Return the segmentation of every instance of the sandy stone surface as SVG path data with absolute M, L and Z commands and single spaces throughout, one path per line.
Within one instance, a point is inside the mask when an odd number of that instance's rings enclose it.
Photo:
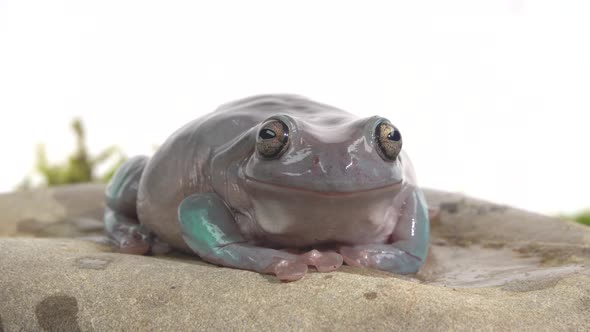
M 453 194 L 431 191 L 426 193 L 431 206 L 440 206 L 441 213 L 432 223 L 431 250 L 426 264 L 416 276 L 401 277 L 378 271 L 346 267 L 331 273 L 310 273 L 298 282 L 281 283 L 271 276 L 210 265 L 194 257 L 178 254 L 151 256 L 135 256 L 116 253 L 110 247 L 96 242 L 101 232 L 102 196 L 103 187 L 98 185 L 79 185 L 47 190 L 0 195 L 0 331 L 74 331 L 157 330 L 176 331 L 204 329 L 291 330 L 511 330 L 590 330 L 590 228 Z

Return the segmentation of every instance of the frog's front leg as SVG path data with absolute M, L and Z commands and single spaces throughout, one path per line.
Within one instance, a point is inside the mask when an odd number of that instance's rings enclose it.
M 429 226 L 428 211 L 425 199 L 421 191 L 417 187 L 408 188 L 408 193 L 401 207 L 401 215 L 391 236 L 387 244 L 371 244 L 340 248 L 340 252 L 348 265 L 357 266 L 368 267 L 400 274 L 407 274 L 416 273 L 425 260 L 428 248 L 429 234 Z
M 305 275 L 309 265 L 315 266 L 320 272 L 335 270 L 342 264 L 343 260 L 339 254 L 332 252 L 319 253 L 319 251 L 313 250 L 305 254 L 298 255 L 279 250 L 255 246 L 242 236 L 229 209 L 216 193 L 203 193 L 190 195 L 182 201 L 179 207 L 178 212 L 183 238 L 187 245 L 205 261 L 224 266 L 255 271 L 261 273 L 268 273 L 276 275 L 279 279 L 289 281 L 299 279 Z

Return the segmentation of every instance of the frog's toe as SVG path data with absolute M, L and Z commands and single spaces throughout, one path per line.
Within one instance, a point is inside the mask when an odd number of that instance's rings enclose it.
M 142 255 L 148 253 L 150 249 L 150 245 L 149 241 L 145 237 L 140 234 L 134 233 L 128 235 L 122 236 L 119 240 L 119 248 L 121 253 Z
M 369 256 L 367 252 L 362 250 L 358 250 L 357 248 L 349 247 L 341 247 L 339 251 L 345 263 L 350 266 L 361 267 L 369 267 Z
M 333 271 L 337 269 L 342 265 L 343 261 L 343 257 L 339 254 L 335 252 L 321 252 L 314 249 L 300 256 L 304 262 L 308 265 L 312 265 L 320 272 L 329 272 Z
M 105 226 L 106 232 L 110 241 L 120 252 L 130 254 L 146 254 L 150 251 L 152 237 L 147 229 L 138 223 L 135 219 L 129 218 L 108 208 L 105 210 Z
M 306 264 L 294 261 L 282 260 L 272 266 L 272 272 L 282 281 L 293 281 L 301 279 L 307 272 L 308 268 Z

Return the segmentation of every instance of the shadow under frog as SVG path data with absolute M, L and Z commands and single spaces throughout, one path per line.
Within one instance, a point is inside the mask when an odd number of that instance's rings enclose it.
M 105 216 L 106 230 L 112 241 L 125 253 L 145 254 L 158 242 L 164 242 L 173 247 L 199 256 L 210 263 L 276 275 L 281 280 L 296 280 L 304 276 L 311 265 L 321 272 L 333 271 L 343 264 L 371 268 L 403 274 L 415 273 L 425 261 L 429 236 L 428 212 L 424 196 L 418 187 L 409 158 L 403 150 L 401 133 L 388 119 L 378 116 L 361 118 L 342 110 L 295 95 L 260 95 L 222 105 L 215 111 L 182 127 L 167 140 L 151 158 L 140 156 L 132 158 L 119 168 L 106 189 L 107 209 Z

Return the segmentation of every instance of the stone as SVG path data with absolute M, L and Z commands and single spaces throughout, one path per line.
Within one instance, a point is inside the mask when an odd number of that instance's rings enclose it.
M 22 191 L 11 193 L 0 194 L 0 236 L 72 237 L 98 235 L 102 234 L 102 217 L 104 209 L 104 186 L 93 184 L 82 184 L 68 186 Z
M 439 207 L 440 211 L 432 223 L 431 246 L 427 262 L 416 276 L 399 276 L 379 271 L 344 266 L 336 272 L 326 273 L 311 272 L 298 282 L 282 283 L 272 276 L 211 265 L 191 256 L 178 253 L 150 256 L 121 255 L 102 243 L 100 224 L 104 205 L 101 185 L 78 185 L 0 195 L 0 331 L 171 330 L 233 329 L 264 330 L 451 330 L 590 330 L 590 228 L 544 216 L 449 193 L 427 190 L 426 195 L 432 207 Z

